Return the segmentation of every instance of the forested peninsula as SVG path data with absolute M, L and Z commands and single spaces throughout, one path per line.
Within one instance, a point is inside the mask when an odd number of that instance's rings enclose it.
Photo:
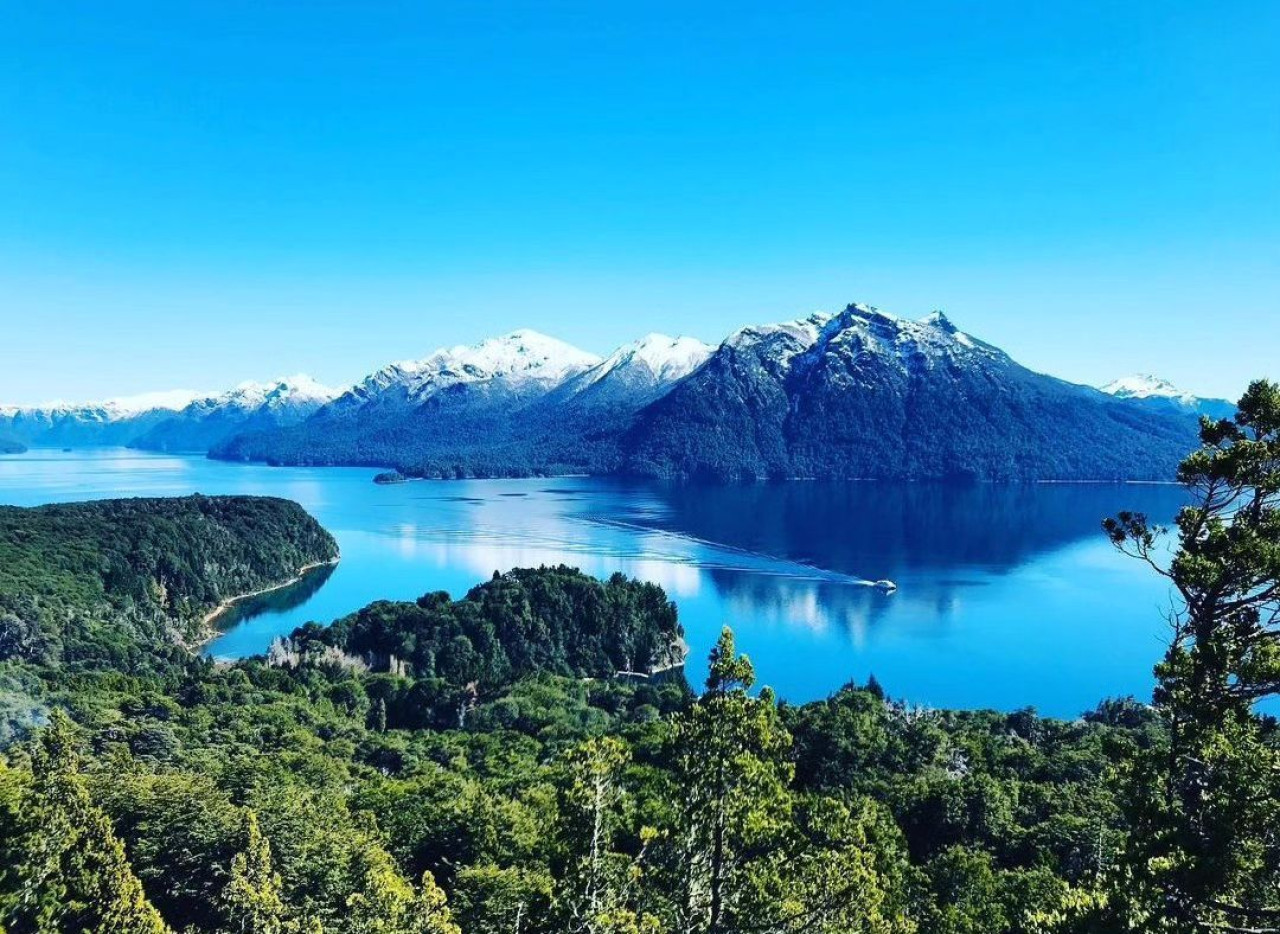
M 210 635 L 214 612 L 229 599 L 284 584 L 309 566 L 338 559 L 338 547 L 332 536 L 297 504 L 280 498 L 197 495 L 172 499 L 137 498 L 23 508 L 0 506 L 0 658 L 42 663 L 81 663 L 130 670 L 164 656 L 185 657 L 183 649 Z

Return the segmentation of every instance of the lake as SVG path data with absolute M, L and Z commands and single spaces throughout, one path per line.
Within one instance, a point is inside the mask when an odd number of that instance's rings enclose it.
M 691 649 L 688 677 L 696 685 L 705 675 L 705 655 L 722 625 L 731 624 L 760 678 L 791 702 L 819 698 L 873 673 L 892 696 L 936 707 L 1036 708 L 1048 715 L 1073 717 L 1111 695 L 1150 696 L 1152 667 L 1164 650 L 1170 594 L 1165 583 L 1138 563 L 1115 553 L 1100 531 L 1101 518 L 1129 508 L 1169 522 L 1185 497 L 1180 487 L 1131 484 L 977 485 L 790 482 L 730 487 L 671 485 L 590 478 L 372 483 L 373 469 L 274 468 L 120 450 L 36 451 L 0 459 L 0 503 L 23 505 L 122 496 L 237 493 L 286 497 L 302 504 L 337 537 L 342 562 L 288 589 L 240 605 L 222 621 L 227 630 L 207 648 L 217 658 L 236 658 L 264 651 L 272 639 L 311 619 L 326 622 L 379 598 L 408 599 L 439 589 L 459 596 L 497 570 L 563 562 L 600 577 L 618 571 L 661 584 L 677 603 Z M 893 594 L 866 585 L 879 578 L 898 583 Z

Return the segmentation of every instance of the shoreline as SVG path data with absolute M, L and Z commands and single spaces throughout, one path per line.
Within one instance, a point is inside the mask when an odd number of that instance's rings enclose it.
M 761 476 L 728 480 L 704 480 L 678 476 L 655 476 L 620 473 L 550 472 L 521 474 L 495 474 L 461 477 L 426 476 L 404 474 L 405 480 L 377 485 L 396 486 L 402 483 L 431 482 L 538 480 L 592 479 L 648 482 L 673 485 L 754 486 L 782 483 L 874 484 L 955 487 L 1009 487 L 1043 485 L 1133 485 L 1180 486 L 1178 479 L 1124 478 L 1100 478 L 1066 479 L 1047 477 L 1015 479 L 979 479 L 971 481 L 958 481 L 942 477 L 917 478 L 851 477 L 820 477 L 799 475 L 780 477 Z M 205 451 L 156 451 L 125 446 L 105 444 L 80 446 L 70 449 L 71 453 L 92 452 L 116 452 L 139 456 L 193 458 L 227 464 L 284 469 L 387 471 L 401 469 L 389 466 L 352 463 L 308 463 L 285 464 L 253 459 L 212 457 Z M 42 445 L 28 448 L 25 454 L 65 453 L 67 449 Z
M 201 619 L 200 624 L 202 631 L 211 626 L 214 621 L 237 604 L 249 599 L 286 588 L 302 581 L 310 572 L 325 566 L 333 566 L 339 563 L 341 554 L 329 560 L 312 562 L 299 568 L 293 577 L 285 581 L 257 590 L 231 596 L 225 599 Z M 211 632 L 199 638 L 193 650 L 198 649 L 222 634 L 221 630 L 216 628 Z

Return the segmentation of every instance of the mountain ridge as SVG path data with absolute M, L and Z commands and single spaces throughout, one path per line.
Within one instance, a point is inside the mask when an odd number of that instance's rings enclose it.
M 1100 390 L 1031 371 L 996 346 L 961 330 L 941 311 L 913 321 L 856 302 L 835 313 L 817 312 L 794 320 L 741 327 L 714 347 L 692 338 L 650 334 L 601 357 L 529 328 L 389 364 L 342 391 L 299 376 L 190 399 L 180 410 L 148 410 L 128 417 L 87 409 L 82 431 L 100 443 L 122 443 L 150 450 L 205 450 L 212 457 L 279 464 L 393 467 L 412 475 L 444 477 L 582 473 L 735 480 L 795 477 L 965 480 L 1172 479 L 1178 456 L 1194 438 L 1195 397 L 1158 386 L 1145 395 L 1123 381 Z M 81 443 L 52 420 L 10 407 L 0 411 L 0 431 L 27 443 Z

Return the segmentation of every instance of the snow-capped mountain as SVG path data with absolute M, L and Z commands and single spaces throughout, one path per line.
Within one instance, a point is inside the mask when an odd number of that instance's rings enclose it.
M 416 470 L 428 463 L 448 465 L 437 470 L 453 473 L 523 472 L 528 458 L 522 448 L 551 419 L 559 417 L 556 405 L 549 400 L 558 387 L 602 362 L 599 357 L 532 330 L 524 329 L 474 344 L 440 349 L 422 359 L 393 363 L 373 373 L 323 407 L 302 424 L 284 430 L 246 431 L 213 449 L 214 456 L 285 463 L 407 464 L 410 457 Z M 494 459 L 497 449 L 505 449 L 500 461 Z
M 128 443 L 141 432 L 171 416 L 202 394 L 185 390 L 175 390 L 115 398 L 100 402 L 80 403 L 53 402 L 34 406 L 0 406 L 0 432 L 24 443 L 49 446 L 122 445 Z
M 619 348 L 592 370 L 592 383 L 608 375 L 624 372 L 637 373 L 643 371 L 655 384 L 669 384 L 685 377 L 703 363 L 711 355 L 712 347 L 694 338 L 682 336 L 673 338 L 662 334 L 652 333 L 637 341 Z
M 1189 420 L 1140 411 L 1093 390 L 1028 371 L 999 349 L 962 331 L 939 312 L 914 322 L 857 303 L 834 315 L 820 314 L 787 323 L 746 328 L 731 335 L 699 369 L 640 412 L 621 443 L 626 472 L 679 477 L 751 478 L 796 476 L 865 478 L 1074 479 L 1167 478 L 1193 438 Z
M 395 362 L 371 374 L 335 400 L 334 410 L 345 411 L 370 404 L 398 403 L 420 405 L 437 392 L 459 385 L 489 384 L 515 390 L 546 391 L 568 378 L 601 362 L 599 357 L 532 330 L 523 329 L 475 344 L 440 349 L 423 359 Z
M 692 337 L 672 337 L 652 332 L 640 340 L 621 346 L 598 364 L 563 382 L 561 393 L 595 399 L 633 403 L 648 401 L 691 373 L 704 363 L 714 348 Z
M 154 450 L 205 451 L 213 444 L 241 431 L 297 424 L 333 398 L 337 393 L 306 376 L 301 375 L 263 383 L 247 381 L 224 393 L 202 393 L 180 390 L 118 398 L 96 403 L 75 404 L 61 403 L 26 407 L 0 406 L 0 433 L 25 443 L 43 446 L 131 446 Z
M 98 402 L 74 403 L 56 401 L 30 406 L 0 405 L 0 418 L 12 418 L 20 415 L 50 419 L 76 418 L 96 422 L 117 421 L 156 411 L 177 412 L 203 394 L 187 390 L 171 390 L 114 398 Z
M 636 411 L 692 372 L 708 357 L 712 349 L 696 339 L 653 334 L 621 347 L 604 359 L 532 330 L 522 330 L 473 345 L 442 349 L 421 360 L 396 362 L 371 374 L 303 424 L 286 431 L 245 433 L 214 449 L 215 456 L 286 463 L 322 463 L 397 464 L 412 470 L 451 474 L 519 473 L 557 469 L 610 469 L 617 459 L 615 442 Z
M 1111 382 L 1101 387 L 1101 391 L 1118 398 L 1133 401 L 1154 410 L 1175 410 L 1218 418 L 1232 417 L 1236 407 L 1227 400 L 1200 397 L 1179 388 L 1167 380 L 1147 374 L 1134 374 Z
M 225 392 L 196 399 L 177 412 L 139 434 L 129 444 L 140 449 L 171 451 L 205 451 L 239 433 L 290 426 L 303 421 L 336 397 L 338 392 L 303 374 L 266 382 L 246 381 Z
M 389 466 L 423 476 L 481 476 L 576 472 L 719 478 L 796 477 L 918 479 L 1165 479 L 1194 440 L 1194 412 L 1211 404 L 1151 378 L 1118 381 L 1099 391 L 1026 370 L 998 348 L 959 329 L 939 311 L 916 321 L 893 316 L 868 305 L 854 304 L 835 314 L 818 312 L 797 320 L 741 328 L 714 348 L 692 338 L 651 334 L 602 358 L 535 331 L 525 330 L 382 367 L 340 393 L 302 377 L 240 385 L 225 393 L 147 397 L 78 408 L 0 411 L 0 436 L 35 444 L 109 443 L 163 450 L 209 450 L 210 456 L 275 463 Z
M 226 392 L 194 401 L 183 410 L 184 414 L 202 411 L 225 410 L 252 412 L 264 409 L 275 411 L 306 409 L 312 410 L 333 400 L 338 395 L 339 391 L 321 384 L 305 373 L 266 382 L 246 381 Z
M 1194 405 L 1196 398 L 1193 394 L 1180 389 L 1165 379 L 1146 374 L 1136 374 L 1115 380 L 1101 387 L 1101 391 L 1122 398 L 1135 398 L 1139 399 L 1158 398 L 1168 399 L 1190 407 Z

